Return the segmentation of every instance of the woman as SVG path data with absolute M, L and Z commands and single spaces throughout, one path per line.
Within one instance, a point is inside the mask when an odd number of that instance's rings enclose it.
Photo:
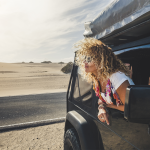
M 126 88 L 130 85 L 134 85 L 133 81 L 127 76 L 129 72 L 125 66 L 120 59 L 118 59 L 116 55 L 112 52 L 111 48 L 107 47 L 105 44 L 98 40 L 93 38 L 88 38 L 78 42 L 75 44 L 75 48 L 77 48 L 76 56 L 75 60 L 76 64 L 80 67 L 82 76 L 89 82 L 93 82 L 93 90 L 94 88 L 96 94 L 99 98 L 98 103 L 98 111 L 99 109 L 98 117 L 100 121 L 105 122 L 109 125 L 109 122 L 108 115 L 106 107 L 107 107 L 120 110 L 120 111 L 124 111 Z

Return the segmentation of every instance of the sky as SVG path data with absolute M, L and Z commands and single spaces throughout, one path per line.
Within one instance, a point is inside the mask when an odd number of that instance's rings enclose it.
M 55 62 L 59 62 L 61 61 L 66 62 L 73 61 L 74 55 L 73 44 L 80 40 L 84 38 L 83 36 L 84 30 L 84 23 L 88 21 L 92 21 L 106 6 L 110 4 L 113 0 L 0 0 L 0 62 L 12 63 L 21 62 L 31 62 L 29 61 L 37 62 L 48 61 Z

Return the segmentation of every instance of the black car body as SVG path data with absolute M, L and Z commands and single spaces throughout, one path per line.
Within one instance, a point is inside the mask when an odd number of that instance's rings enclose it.
M 149 8 L 150 8 L 150 0 L 127 0 L 126 2 L 122 0 L 117 0 L 107 8 L 92 22 L 85 23 L 85 27 L 87 31 L 83 32 L 85 37 L 94 37 L 99 39 L 107 45 L 111 47 L 115 54 L 125 63 L 129 64 L 129 66 L 132 66 L 132 79 L 135 84 L 134 86 L 130 86 L 126 89 L 125 110 L 124 112 L 114 109 L 108 108 L 109 113 L 110 117 L 110 125 L 100 122 L 97 117 L 98 111 L 98 106 L 97 102 L 98 100 L 93 89 L 92 84 L 87 83 L 86 81 L 82 79 L 80 73 L 80 69 L 74 64 L 71 75 L 67 93 L 67 113 L 65 125 L 64 146 L 64 150 L 103 150 L 101 149 L 110 150 L 131 150 L 135 149 L 148 150 L 150 149 L 150 86 L 149 82 L 150 72 L 150 25 L 150 9 L 146 11 L 144 10 Z M 111 32 L 110 31 L 106 34 L 100 34 L 105 32 L 103 31 L 98 31 L 98 26 L 102 22 L 104 23 L 108 23 L 111 16 L 107 15 L 112 13 L 114 17 L 118 12 L 118 15 L 124 11 L 125 14 L 120 15 L 123 21 L 123 16 L 128 15 L 127 12 L 131 15 L 133 15 L 130 10 L 125 10 L 128 8 L 132 8 L 138 3 L 139 9 L 134 8 L 133 13 L 145 11 L 145 12 L 123 26 L 117 28 Z M 110 24 L 109 28 L 115 24 L 118 20 Z M 124 7 L 119 4 L 123 3 Z

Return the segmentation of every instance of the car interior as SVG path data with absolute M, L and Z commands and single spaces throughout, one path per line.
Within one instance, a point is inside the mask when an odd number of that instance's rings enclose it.
M 149 67 L 150 61 L 150 51 L 149 51 L 146 49 L 138 49 L 140 50 L 135 50 L 127 52 L 124 53 L 119 55 L 118 57 L 122 59 L 121 60 L 125 63 L 130 64 L 128 65 L 130 72 L 130 78 L 132 78 L 132 79 L 136 86 L 137 85 L 150 85 L 150 80 L 149 82 L 150 75 L 150 71 Z

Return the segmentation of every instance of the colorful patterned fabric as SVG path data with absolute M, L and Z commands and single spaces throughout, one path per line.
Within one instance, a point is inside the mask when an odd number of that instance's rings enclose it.
M 111 94 L 112 91 L 113 97 L 116 101 L 116 105 L 119 106 L 121 103 L 122 105 L 122 103 L 114 87 L 113 88 L 111 81 L 110 83 L 110 79 L 108 79 L 108 81 L 106 85 L 106 92 L 105 93 L 101 93 L 99 84 L 97 87 L 94 83 L 93 86 L 93 88 L 95 92 L 97 97 L 99 97 L 99 99 L 98 103 L 101 102 L 103 102 L 107 104 L 113 104 Z

